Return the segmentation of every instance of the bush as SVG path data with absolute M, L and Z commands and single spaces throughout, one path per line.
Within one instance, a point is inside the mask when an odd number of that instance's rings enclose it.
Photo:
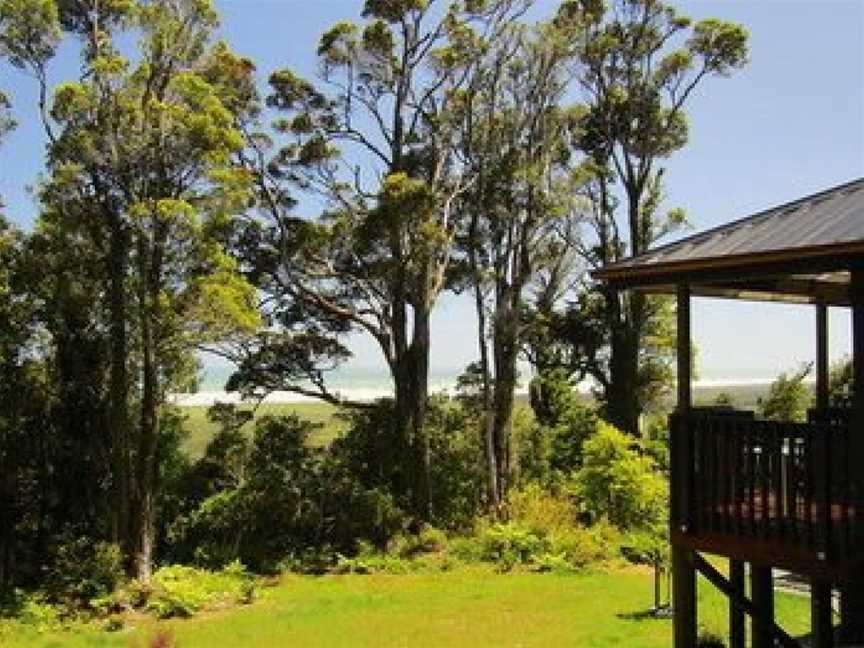
M 154 574 L 152 580 L 152 590 L 145 608 L 160 618 L 187 617 L 201 610 L 237 603 L 249 603 L 254 595 L 254 581 L 239 563 L 234 563 L 220 571 L 214 572 L 178 565 L 163 567 Z
M 99 600 L 111 594 L 125 578 L 122 553 L 117 545 L 104 542 L 93 542 L 92 538 L 65 536 L 58 545 L 46 574 L 45 586 L 50 600 L 75 609 L 92 609 L 98 604 Z
M 585 442 L 583 467 L 573 475 L 573 491 L 578 498 L 583 511 L 591 523 L 604 517 L 620 529 L 647 528 L 656 525 L 665 515 L 665 503 L 667 499 L 667 483 L 648 456 L 641 456 L 632 438 L 608 424 L 600 423 L 595 434 Z
M 542 554 L 551 549 L 546 538 L 513 522 L 504 524 L 496 524 L 486 529 L 481 533 L 480 540 L 482 551 L 481 556 L 483 560 L 496 563 L 501 569 L 509 570 L 517 565 L 531 564 Z
M 339 556 L 336 565 L 332 571 L 337 574 L 359 574 L 363 575 L 376 573 L 395 574 L 406 574 L 416 570 L 418 566 L 412 561 L 397 557 L 384 554 L 371 554 L 351 558 Z
M 509 499 L 509 510 L 511 519 L 539 534 L 551 534 L 560 530 L 572 528 L 577 522 L 577 510 L 572 500 L 567 496 L 546 490 L 536 483 L 532 483 L 512 492 Z
M 568 573 L 574 571 L 574 567 L 563 553 L 545 553 L 538 557 L 536 561 L 536 568 L 538 572 L 545 573 L 549 572 L 556 573 Z
M 396 555 L 402 558 L 413 558 L 421 554 L 436 553 L 444 551 L 448 545 L 448 540 L 446 532 L 427 525 L 422 528 L 418 534 L 398 535 L 393 538 L 388 546 L 388 553 Z
M 24 594 L 17 589 L 13 594 L 15 599 L 8 608 L 8 622 L 3 619 L 7 616 L 6 609 L 0 617 L 0 639 L 7 629 L 13 635 L 18 627 L 25 626 L 38 632 L 48 632 L 57 630 L 62 627 L 62 615 L 58 607 L 48 602 L 43 594 Z
M 565 529 L 560 529 L 550 537 L 551 550 L 554 554 L 562 556 L 573 569 L 584 569 L 590 565 L 610 560 L 620 555 L 620 534 L 617 529 L 604 519 L 591 527 L 583 527 L 575 526 Z

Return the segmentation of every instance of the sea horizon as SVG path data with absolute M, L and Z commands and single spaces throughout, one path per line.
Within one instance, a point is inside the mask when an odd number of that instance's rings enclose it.
M 393 396 L 393 390 L 390 376 L 386 371 L 370 368 L 336 371 L 327 385 L 332 393 L 347 401 L 370 401 Z M 171 394 L 171 401 L 182 406 L 210 406 L 216 403 L 240 403 L 244 401 L 240 393 L 226 391 L 224 387 L 233 369 L 225 366 L 203 368 L 198 390 L 194 392 Z M 706 372 L 692 383 L 695 388 L 726 388 L 768 385 L 778 377 L 768 370 L 759 369 L 755 370 L 738 370 L 726 372 Z M 430 392 L 452 395 L 456 392 L 457 377 L 462 370 L 438 369 L 430 371 Z M 268 394 L 262 402 L 271 404 L 315 402 L 321 399 L 288 391 L 275 391 Z M 523 375 L 516 394 L 527 394 L 530 375 Z M 584 381 L 576 386 L 581 393 L 589 393 L 594 386 L 591 381 Z

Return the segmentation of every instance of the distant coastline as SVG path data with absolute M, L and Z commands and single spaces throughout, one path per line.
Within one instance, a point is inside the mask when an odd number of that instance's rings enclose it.
M 206 389 L 193 393 L 178 393 L 171 396 L 172 403 L 186 407 L 202 407 L 211 406 L 216 403 L 227 403 L 238 404 L 244 401 L 239 393 L 215 389 Z M 767 387 L 775 378 L 727 378 L 698 380 L 694 382 L 694 389 L 716 390 L 753 387 Z M 392 389 L 379 384 L 375 386 L 335 387 L 333 391 L 347 401 L 371 401 L 392 396 Z M 263 402 L 270 404 L 284 404 L 318 402 L 317 398 L 285 391 L 276 391 L 268 395 Z M 431 388 L 432 393 L 445 393 L 452 394 L 455 390 L 455 381 L 434 383 Z M 584 383 L 579 386 L 579 392 L 588 393 L 591 388 L 590 384 Z M 516 392 L 523 395 L 527 394 L 527 388 L 522 388 Z

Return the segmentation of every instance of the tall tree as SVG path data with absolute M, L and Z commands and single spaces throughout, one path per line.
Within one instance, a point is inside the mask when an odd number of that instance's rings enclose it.
M 660 0 L 616 0 L 588 26 L 582 58 L 584 67 L 579 80 L 589 107 L 579 148 L 591 158 L 596 179 L 584 190 L 595 207 L 590 222 L 596 244 L 585 251 L 588 264 L 595 268 L 647 250 L 654 242 L 681 225 L 685 217 L 681 209 L 663 213 L 663 161 L 687 143 L 688 129 L 684 108 L 696 89 L 707 77 L 728 75 L 745 64 L 747 57 L 747 31 L 739 25 L 710 18 L 695 24 Z M 639 415 L 668 366 L 662 357 L 669 352 L 662 329 L 670 308 L 668 302 L 649 298 L 640 293 L 618 293 L 605 287 L 589 287 L 589 293 L 580 298 L 590 313 L 597 313 L 608 346 L 597 348 L 588 369 L 600 386 L 607 416 L 613 424 L 631 433 L 638 433 Z M 582 321 L 570 333 L 575 344 L 594 344 L 596 325 Z M 579 2 L 566 2 L 561 10 L 579 12 Z M 588 332 L 587 343 L 580 333 Z
M 356 329 L 375 339 L 394 381 L 396 425 L 412 450 L 416 482 L 412 487 L 414 513 L 423 520 L 430 516 L 429 443 L 424 430 L 428 392 L 431 312 L 447 283 L 457 219 L 454 202 L 472 181 L 455 159 L 457 125 L 450 113 L 455 97 L 469 82 L 473 60 L 530 4 L 530 0 L 473 0 L 467 3 L 420 0 L 366 0 L 362 23 L 340 22 L 322 36 L 318 52 L 322 70 L 320 89 L 286 69 L 272 74 L 269 105 L 283 114 L 275 126 L 284 135 L 275 158 L 261 147 L 269 143 L 258 137 L 251 137 L 259 174 L 261 205 L 269 220 L 247 239 L 255 249 L 254 271 L 265 290 L 275 296 L 273 319 L 286 334 L 280 336 L 276 354 L 271 343 L 249 358 L 245 366 L 276 368 L 282 371 L 257 371 L 257 376 L 282 374 L 279 387 L 304 391 L 301 379 L 308 378 L 318 396 L 339 402 L 339 397 L 329 392 L 321 369 L 348 356 L 338 337 Z M 298 188 L 317 191 L 327 200 L 328 210 L 321 218 L 310 220 L 293 217 L 290 190 Z M 360 158 L 367 172 L 351 162 Z
M 250 109 L 252 65 L 211 40 L 218 18 L 208 0 L 153 0 L 133 6 L 124 23 L 141 34 L 139 57 L 134 64 L 122 57 L 104 33 L 100 33 L 97 52 L 89 64 L 94 74 L 57 88 L 50 115 L 58 128 L 50 159 L 51 175 L 43 190 L 43 199 L 71 232 L 87 231 L 101 247 L 109 290 L 108 309 L 112 332 L 112 390 L 125 390 L 124 422 L 116 411 L 111 422 L 121 427 L 114 438 L 115 476 L 123 484 L 118 495 L 129 511 L 118 517 L 119 536 L 125 543 L 135 575 L 147 580 L 152 567 L 160 421 L 167 391 L 183 377 L 196 344 L 242 329 L 255 329 L 254 292 L 237 274 L 235 264 L 221 247 L 232 217 L 242 209 L 248 196 L 248 174 L 231 166 L 231 157 L 244 143 L 237 127 L 239 113 Z M 128 415 L 137 412 L 137 422 Z
M 572 199 L 581 180 L 576 156 L 571 154 L 572 138 L 577 135 L 583 109 L 564 105 L 586 16 L 572 14 L 531 29 L 518 24 L 498 38 L 488 55 L 477 62 L 469 88 L 463 93 L 462 156 L 475 181 L 459 202 L 464 215 L 462 242 L 478 319 L 479 362 L 491 504 L 496 509 L 506 496 L 511 470 L 511 432 L 518 359 L 525 340 L 530 289 L 567 263 L 569 255 L 566 233 L 574 231 L 573 222 L 579 219 L 579 203 Z

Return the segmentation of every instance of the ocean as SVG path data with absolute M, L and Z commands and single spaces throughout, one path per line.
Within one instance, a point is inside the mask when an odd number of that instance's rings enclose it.
M 336 371 L 329 377 L 328 386 L 332 392 L 337 393 L 347 400 L 367 401 L 392 396 L 392 384 L 389 374 L 385 369 L 345 367 Z M 226 392 L 224 387 L 234 368 L 224 363 L 205 362 L 201 372 L 198 392 L 190 394 L 174 394 L 173 401 L 182 405 L 198 406 L 211 405 L 216 402 L 240 402 L 240 395 Z M 721 371 L 702 370 L 694 383 L 694 387 L 722 387 L 770 384 L 777 376 L 769 370 L 753 368 Z M 457 379 L 462 370 L 455 368 L 433 368 L 430 373 L 430 390 L 434 393 L 454 393 Z M 282 403 L 311 401 L 315 399 L 290 392 L 274 392 L 268 396 L 265 402 Z M 530 369 L 525 365 L 521 370 L 521 383 L 517 391 L 525 394 L 530 377 Z M 579 391 L 588 392 L 593 385 L 589 382 L 578 385 Z

